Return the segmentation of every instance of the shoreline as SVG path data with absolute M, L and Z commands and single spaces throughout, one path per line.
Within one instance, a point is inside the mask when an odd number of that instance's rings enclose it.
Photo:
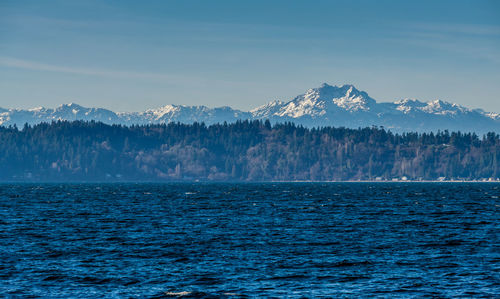
M 482 181 L 484 180 L 447 180 L 443 181 L 437 180 L 401 180 L 395 181 L 389 180 L 385 181 L 365 180 L 330 181 L 304 181 L 300 180 L 294 181 L 222 181 L 194 180 L 190 181 L 186 180 L 180 181 L 0 181 L 0 185 L 11 184 L 269 184 L 292 183 L 378 183 L 376 184 L 385 183 L 393 183 L 397 184 L 404 183 L 500 183 L 500 180 Z

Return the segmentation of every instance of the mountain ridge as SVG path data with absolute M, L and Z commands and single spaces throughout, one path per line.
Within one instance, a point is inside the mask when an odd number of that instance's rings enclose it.
M 483 133 L 490 131 L 500 132 L 500 114 L 479 109 L 471 109 L 454 103 L 438 100 L 424 102 L 416 99 L 403 98 L 392 102 L 378 102 L 369 96 L 367 92 L 359 90 L 352 84 L 334 86 L 324 83 L 316 88 L 312 88 L 288 101 L 275 100 L 248 111 L 234 109 L 228 106 L 217 107 L 177 105 L 169 104 L 139 112 L 116 112 L 102 108 L 88 108 L 74 103 L 64 104 L 54 108 L 39 107 L 28 109 L 10 109 L 0 108 L 0 125 L 6 126 L 16 124 L 17 126 L 62 120 L 94 120 L 109 124 L 134 125 L 178 122 L 185 123 L 202 122 L 209 124 L 226 122 L 230 123 L 239 120 L 261 120 L 268 119 L 274 123 L 289 121 L 309 127 L 328 126 L 355 128 L 359 127 L 382 126 L 396 132 L 415 131 L 419 132 L 443 130 L 464 131 Z

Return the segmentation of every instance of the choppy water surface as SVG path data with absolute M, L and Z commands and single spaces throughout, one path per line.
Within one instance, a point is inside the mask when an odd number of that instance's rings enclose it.
M 265 296 L 292 297 L 342 296 L 349 297 L 370 296 L 391 296 L 494 297 L 500 295 L 500 184 L 474 184 L 428 183 L 388 184 L 350 183 L 342 184 L 284 183 L 280 184 L 32 184 L 0 185 L 0 293 L 8 296 L 79 297 L 160 297 L 164 296 L 219 297 Z

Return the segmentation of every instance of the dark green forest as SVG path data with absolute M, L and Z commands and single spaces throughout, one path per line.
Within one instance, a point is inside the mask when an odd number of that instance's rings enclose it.
M 390 180 L 405 177 L 410 180 L 465 179 L 469 180 L 500 177 L 500 136 L 494 133 L 478 136 L 472 133 L 451 132 L 394 134 L 382 128 L 367 128 L 353 129 L 328 127 L 320 128 L 307 128 L 289 123 L 272 125 L 267 121 L 241 121 L 207 126 L 199 123 L 189 124 L 174 123 L 158 125 L 133 126 L 109 125 L 97 122 L 60 121 L 30 126 L 26 125 L 21 129 L 14 127 L 0 127 L 0 180 L 5 181 L 252 181 L 299 181 Z

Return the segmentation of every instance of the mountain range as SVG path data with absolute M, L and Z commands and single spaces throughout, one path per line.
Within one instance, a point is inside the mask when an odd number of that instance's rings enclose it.
M 309 127 L 328 126 L 356 128 L 361 127 L 381 126 L 394 132 L 423 132 L 443 130 L 483 133 L 490 132 L 500 132 L 500 113 L 485 112 L 481 109 L 471 109 L 452 103 L 439 100 L 424 102 L 413 99 L 403 99 L 392 102 L 384 102 L 378 103 L 365 92 L 357 89 L 352 85 L 331 86 L 325 83 L 317 88 L 313 88 L 288 101 L 273 101 L 249 111 L 241 111 L 227 106 L 214 108 L 202 106 L 169 105 L 140 112 L 115 112 L 101 108 L 87 108 L 73 103 L 62 105 L 54 109 L 40 107 L 26 110 L 0 108 L 0 125 L 6 126 L 13 125 L 21 126 L 26 123 L 33 124 L 58 120 L 94 120 L 109 124 L 120 124 L 124 125 L 178 122 L 185 123 L 202 122 L 209 124 L 226 122 L 230 123 L 239 120 L 262 120 L 269 119 L 272 123 L 291 122 Z

